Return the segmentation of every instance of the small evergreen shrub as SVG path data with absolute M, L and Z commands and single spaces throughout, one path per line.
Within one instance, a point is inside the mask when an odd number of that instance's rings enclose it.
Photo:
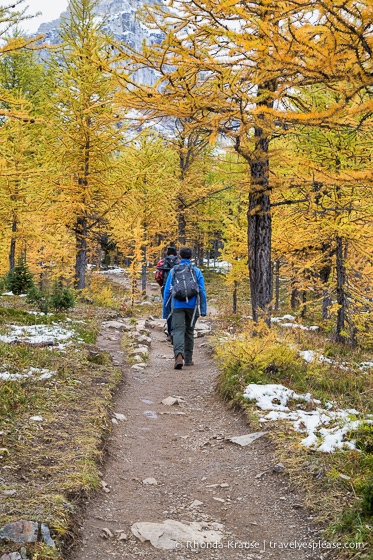
M 32 303 L 36 304 L 40 311 L 46 313 L 52 309 L 55 311 L 65 311 L 75 306 L 75 300 L 73 292 L 68 289 L 60 287 L 58 283 L 55 282 L 52 293 L 47 292 L 49 291 L 40 290 L 34 286 L 29 290 L 27 299 L 28 303 Z
M 41 290 L 39 290 L 35 285 L 27 292 L 27 302 L 31 304 L 35 304 L 42 313 L 48 313 L 50 306 L 50 299 L 48 294 Z
M 7 287 L 12 292 L 16 295 L 28 293 L 28 291 L 34 287 L 33 275 L 29 270 L 28 266 L 24 259 L 20 258 L 17 265 L 15 266 L 14 270 L 9 272 L 6 279 Z
M 50 298 L 51 306 L 55 311 L 61 311 L 66 310 L 75 306 L 75 300 L 73 292 L 70 290 L 65 288 L 61 288 L 56 282 L 54 286 L 53 292 Z
M 365 483 L 362 489 L 363 502 L 362 503 L 362 510 L 365 515 L 373 517 L 373 477 L 370 477 Z
M 0 292 L 2 292 L 7 289 L 8 289 L 7 276 L 1 276 L 0 279 Z

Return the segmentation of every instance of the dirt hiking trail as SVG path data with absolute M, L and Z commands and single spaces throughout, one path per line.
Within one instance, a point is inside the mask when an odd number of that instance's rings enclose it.
M 122 332 L 104 326 L 96 345 L 110 352 L 115 362 L 123 368 L 124 381 L 116 397 L 115 412 L 126 416 L 126 420 L 114 424 L 103 472 L 103 489 L 87 503 L 86 518 L 82 520 L 81 540 L 71 556 L 76 560 L 138 559 L 189 559 L 196 554 L 209 560 L 250 559 L 297 560 L 322 558 L 319 551 L 283 549 L 293 543 L 309 543 L 319 538 L 306 511 L 301 506 L 301 498 L 291 486 L 285 473 L 272 472 L 275 464 L 271 446 L 264 436 L 247 447 L 242 447 L 225 439 L 254 432 L 243 417 L 227 408 L 216 393 L 217 369 L 209 353 L 206 338 L 196 338 L 194 361 L 196 366 L 174 371 L 172 347 L 161 330 L 151 329 L 151 347 L 147 369 L 134 369 L 125 363 L 125 355 L 120 346 Z M 134 524 L 143 522 L 162 524 L 169 519 L 163 527 L 138 525 L 137 529 L 152 531 L 152 541 L 137 538 L 130 530 Z M 177 541 L 185 526 L 197 535 L 205 535 L 186 543 Z M 180 404 L 168 406 L 160 402 L 170 396 L 182 397 Z

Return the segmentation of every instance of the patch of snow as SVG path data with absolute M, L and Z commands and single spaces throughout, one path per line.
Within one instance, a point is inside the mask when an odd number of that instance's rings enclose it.
M 304 432 L 308 435 L 301 440 L 301 444 L 307 447 L 311 447 L 320 451 L 331 453 L 338 449 L 355 449 L 355 442 L 344 439 L 346 434 L 358 428 L 362 421 L 355 418 L 361 414 L 356 409 L 339 409 L 333 410 L 334 403 L 330 402 L 326 403 L 325 408 L 318 407 L 312 411 L 299 410 L 291 411 L 286 405 L 290 399 L 321 404 L 319 400 L 312 399 L 311 393 L 300 395 L 282 385 L 269 384 L 265 385 L 250 384 L 246 388 L 244 397 L 256 402 L 257 406 L 267 414 L 260 413 L 262 423 L 270 421 L 286 421 L 291 423 L 294 430 L 300 433 Z M 366 422 L 373 423 L 373 420 L 366 420 Z
M 125 270 L 121 268 L 117 267 L 115 268 L 100 271 L 96 271 L 93 273 L 98 274 L 121 274 L 125 273 Z
M 308 363 L 312 363 L 315 359 L 315 352 L 311 350 L 305 350 L 307 351 L 303 351 L 299 352 L 299 355 Z
M 12 296 L 14 295 L 12 291 L 10 292 L 2 293 L 2 296 Z
M 255 384 L 251 384 L 246 387 L 244 397 L 250 400 L 254 400 L 257 402 L 257 406 L 262 410 L 283 411 L 289 411 L 289 409 L 286 405 L 290 399 L 303 401 L 308 403 L 312 401 L 311 393 L 300 395 L 282 385 L 276 384 L 259 385 Z M 278 400 L 280 404 L 274 403 L 273 400 Z M 321 401 L 313 401 L 317 403 Z
M 211 259 L 204 259 L 203 263 L 210 268 L 214 269 L 218 271 L 228 271 L 231 269 L 231 265 L 229 262 L 221 260 L 222 261 Z
M 8 343 L 19 341 L 32 344 L 46 343 L 52 343 L 60 348 L 64 346 L 60 344 L 61 340 L 65 342 L 74 337 L 76 331 L 64 329 L 54 323 L 53 325 L 37 325 L 25 326 L 11 325 L 11 332 L 7 335 L 0 335 L 0 341 Z
M 31 378 L 36 381 L 39 380 L 45 380 L 49 379 L 55 375 L 56 375 L 56 371 L 51 371 L 47 369 L 43 369 L 31 367 L 29 370 L 23 370 L 23 373 L 10 373 L 6 371 L 0 373 L 0 380 L 7 381 L 17 381 L 26 379 Z
M 42 422 L 43 420 L 44 419 L 40 416 L 34 416 L 29 418 L 31 419 L 29 420 L 37 422 Z
M 25 379 L 29 377 L 28 375 L 20 374 L 12 374 L 8 372 L 4 372 L 0 373 L 0 380 L 7 381 L 17 381 L 23 379 Z
M 370 369 L 373 368 L 373 362 L 362 362 L 359 367 L 360 370 Z
M 341 363 L 337 362 L 336 361 L 324 356 L 321 354 L 317 357 L 317 356 L 316 352 L 312 350 L 308 350 L 304 351 L 300 351 L 299 354 L 307 363 L 312 363 L 316 360 L 316 356 L 318 362 L 323 363 L 327 363 L 332 365 L 337 366 L 341 369 L 347 371 L 349 370 L 349 364 L 346 362 Z
M 319 329 L 319 327 L 315 325 L 311 326 L 308 327 L 297 323 L 292 322 L 295 321 L 295 317 L 291 315 L 285 315 L 281 317 L 272 317 L 271 320 L 272 323 L 276 323 L 285 328 L 297 328 L 306 331 L 315 331 Z M 284 323 L 283 321 L 293 321 Z
M 51 316 L 54 314 L 52 313 L 48 313 L 33 311 L 26 311 L 26 313 L 37 316 Z

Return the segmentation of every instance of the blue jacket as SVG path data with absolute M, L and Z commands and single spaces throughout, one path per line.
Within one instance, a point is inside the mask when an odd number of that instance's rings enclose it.
M 174 298 L 170 299 L 173 277 L 173 271 L 171 271 L 167 278 L 164 290 L 163 309 L 163 318 L 167 319 L 170 313 L 170 309 L 190 308 L 195 309 L 198 295 L 188 301 L 179 301 Z M 194 266 L 194 269 L 199 287 L 199 297 L 200 311 L 201 315 L 206 315 L 207 309 L 207 301 L 203 274 L 198 268 Z M 181 265 L 186 264 L 191 264 L 191 261 L 187 259 L 182 259 L 179 264 Z

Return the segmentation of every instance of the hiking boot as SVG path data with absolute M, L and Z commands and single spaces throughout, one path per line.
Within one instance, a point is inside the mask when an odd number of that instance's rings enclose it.
M 167 334 L 167 341 L 173 343 L 173 335 L 171 334 Z
M 183 357 L 181 353 L 180 353 L 176 356 L 175 360 L 174 369 L 182 369 L 184 362 Z
M 187 366 L 193 366 L 194 364 L 194 362 L 192 361 L 188 361 L 190 362 L 185 362 L 184 365 Z

